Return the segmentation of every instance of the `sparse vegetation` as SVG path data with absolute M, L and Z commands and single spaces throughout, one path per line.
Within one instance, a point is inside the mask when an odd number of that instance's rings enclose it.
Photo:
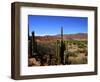
M 64 60 L 65 59 L 64 61 L 66 65 L 75 64 L 87 64 L 87 55 L 88 57 L 87 48 L 87 41 L 83 41 L 73 40 L 67 40 L 69 41 L 65 41 L 64 40 L 65 44 L 66 49 L 65 47 L 66 50 L 64 52 L 64 58 L 65 56 Z M 37 51 L 39 57 L 36 58 L 37 57 L 35 57 L 37 61 L 39 63 L 41 63 L 37 65 L 41 65 L 45 66 L 52 65 L 59 65 L 62 63 L 58 63 L 59 59 L 57 56 L 57 49 L 56 51 L 57 46 L 57 42 L 48 42 L 44 43 L 37 43 L 37 49 L 38 53 Z
M 87 45 L 87 40 L 78 40 L 80 39 L 76 40 L 73 39 L 69 40 L 63 39 L 63 28 L 61 28 L 61 34 L 60 39 L 54 38 L 56 37 L 51 37 L 51 38 L 50 40 L 49 36 L 46 36 L 44 41 L 40 42 L 42 41 L 37 41 L 34 31 L 33 30 L 31 38 L 29 38 L 29 43 L 28 41 L 29 46 L 28 47 L 29 51 L 28 52 L 29 56 L 27 57 L 29 57 L 28 61 L 29 61 L 28 65 L 31 66 L 42 66 L 57 65 L 63 65 L 78 64 L 87 64 L 87 57 L 88 55 L 87 48 L 88 50 Z M 44 37 L 41 36 L 43 41 Z

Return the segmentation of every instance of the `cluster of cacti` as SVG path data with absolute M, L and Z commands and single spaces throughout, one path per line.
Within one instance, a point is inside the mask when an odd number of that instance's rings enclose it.
M 56 55 L 57 53 L 56 58 L 53 58 L 57 60 L 57 63 L 55 64 L 65 64 L 64 61 L 64 52 L 66 49 L 65 42 L 63 40 L 63 27 L 61 27 L 61 40 L 59 40 L 61 41 L 57 40 L 57 46 Z M 29 49 L 28 47 L 29 50 L 28 50 L 30 57 L 34 57 L 38 55 L 39 54 L 37 49 L 38 47 L 37 48 L 37 43 L 35 37 L 35 32 L 33 30 L 32 35 L 32 37 L 30 39 L 29 32 L 29 28 L 28 31 L 28 38 L 29 42 L 28 40 L 29 44 L 28 42 L 29 46 L 28 45 Z M 53 60 L 51 58 L 50 56 L 50 60 Z M 41 55 L 40 54 L 40 56 L 41 56 Z M 43 56 L 43 55 L 42 54 L 42 56 Z

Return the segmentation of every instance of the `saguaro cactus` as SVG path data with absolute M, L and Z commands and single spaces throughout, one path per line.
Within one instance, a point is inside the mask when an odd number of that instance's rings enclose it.
M 32 35 L 32 56 L 38 55 L 37 54 L 37 43 L 35 39 L 35 32 L 33 30 Z
M 29 24 L 28 26 L 28 57 L 32 57 L 32 41 L 29 34 Z
M 64 64 L 64 54 L 65 48 L 66 50 L 65 44 L 63 40 L 63 27 L 61 27 L 61 41 L 60 54 L 61 60 L 61 64 Z
M 56 52 L 57 60 L 57 61 L 58 66 L 61 62 L 60 55 L 59 51 L 60 53 L 60 41 L 58 39 L 56 44 L 57 44 Z

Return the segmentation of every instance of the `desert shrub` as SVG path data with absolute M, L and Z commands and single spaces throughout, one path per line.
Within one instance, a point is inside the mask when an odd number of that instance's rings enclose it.
M 66 64 L 86 64 L 87 62 L 87 57 L 82 57 L 84 58 L 70 56 L 66 58 Z
M 41 65 L 52 65 L 57 63 L 54 63 L 54 60 L 57 60 L 56 53 L 56 48 L 57 46 L 55 42 L 50 42 L 46 43 L 37 43 L 37 52 L 40 57 L 41 63 Z
M 86 64 L 87 62 L 87 57 L 82 57 L 84 58 L 77 57 L 76 60 L 77 62 L 75 63 L 80 64 Z
M 77 52 L 82 53 L 88 54 L 86 53 L 88 53 L 86 49 L 81 49 L 83 50 L 79 49 L 78 48 Z
M 53 43 L 38 43 L 37 48 L 38 52 L 40 55 L 49 54 L 55 54 L 56 52 L 56 45 Z
M 73 61 L 69 60 L 70 57 L 74 57 L 73 58 L 77 57 L 77 52 L 71 52 L 67 51 L 69 52 L 65 52 L 65 63 L 67 64 L 71 64 L 72 62 Z

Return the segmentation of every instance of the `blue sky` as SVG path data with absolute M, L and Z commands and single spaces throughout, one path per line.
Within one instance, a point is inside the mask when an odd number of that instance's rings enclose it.
M 35 35 L 37 36 L 50 35 L 55 35 L 60 34 L 61 27 L 63 27 L 64 34 L 68 34 L 83 33 L 87 33 L 88 29 L 88 18 L 86 17 L 71 17 L 67 16 L 69 17 L 65 16 L 43 16 L 39 15 L 41 16 L 37 15 L 29 15 L 28 18 L 29 29 L 29 33 L 31 36 L 31 32 L 34 31 L 35 31 Z

